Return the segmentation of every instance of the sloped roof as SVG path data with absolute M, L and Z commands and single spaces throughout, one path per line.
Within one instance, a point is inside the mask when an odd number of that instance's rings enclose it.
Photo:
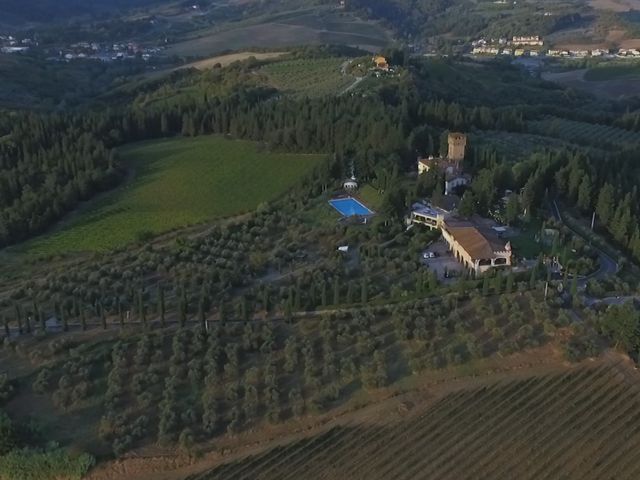
M 488 232 L 482 232 L 476 227 L 472 225 L 461 225 L 457 226 L 447 225 L 447 230 L 452 236 L 469 255 L 474 260 L 485 259 L 494 257 L 496 252 L 502 252 L 509 249 L 506 243 Z

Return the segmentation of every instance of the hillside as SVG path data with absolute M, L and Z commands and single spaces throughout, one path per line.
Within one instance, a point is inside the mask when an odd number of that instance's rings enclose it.
M 341 422 L 317 434 L 225 464 L 207 473 L 189 476 L 188 480 L 283 479 L 305 478 L 312 480 L 324 478 L 375 479 L 555 479 L 578 480 L 610 478 L 632 479 L 640 469 L 640 464 L 634 453 L 640 445 L 640 420 L 631 413 L 640 405 L 640 392 L 637 387 L 638 376 L 628 365 L 606 363 L 551 373 L 523 373 L 498 380 L 468 381 L 465 389 L 453 382 L 449 389 L 436 386 L 425 390 L 421 399 L 417 394 L 401 396 L 392 403 L 398 410 L 387 412 L 386 418 L 381 414 Z
M 22 24 L 36 22 L 40 23 L 59 22 L 67 22 L 70 18 L 91 15 L 107 15 L 132 9 L 157 4 L 168 3 L 169 0 L 31 0 L 27 2 L 19 0 L 0 0 L 0 10 L 3 16 L 0 20 L 0 24 L 4 23 L 15 28 Z
M 234 2 L 231 19 L 216 27 L 211 12 L 182 12 L 185 29 L 162 39 L 163 49 L 180 55 L 165 64 L 127 43 L 122 61 L 72 60 L 39 64 L 37 52 L 0 58 L 5 100 L 24 105 L 0 117 L 0 434 L 0 479 L 75 480 L 88 473 L 91 480 L 414 479 L 631 479 L 640 473 L 638 395 L 640 260 L 640 162 L 640 103 L 597 97 L 549 82 L 507 58 L 414 55 L 409 47 L 385 47 L 388 26 L 336 5 L 286 7 L 275 0 L 256 3 Z M 303 29 L 313 39 L 367 39 L 380 56 L 342 45 L 268 49 L 262 33 L 288 43 Z M 212 57 L 205 53 L 226 46 L 225 39 L 266 44 L 251 50 Z M 415 0 L 424 14 L 430 5 L 442 8 L 440 20 L 455 13 L 445 2 Z M 478 3 L 492 15 L 515 5 Z M 595 76 L 627 75 L 625 71 L 607 69 Z M 100 49 L 87 43 L 74 51 Z

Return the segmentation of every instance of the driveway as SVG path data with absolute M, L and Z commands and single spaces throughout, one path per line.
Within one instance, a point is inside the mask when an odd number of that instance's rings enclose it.
M 456 260 L 448 250 L 448 246 L 444 240 L 441 237 L 440 239 L 431 244 L 426 251 L 435 253 L 437 256 L 434 258 L 423 258 L 421 255 L 421 262 L 429 269 L 436 272 L 438 279 L 447 283 L 455 281 L 457 276 L 464 275 L 465 271 L 464 267 Z M 449 274 L 451 273 L 455 275 L 446 277 L 445 274 Z

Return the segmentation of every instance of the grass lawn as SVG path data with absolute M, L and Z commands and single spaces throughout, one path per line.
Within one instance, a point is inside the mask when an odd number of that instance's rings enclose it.
M 536 259 L 540 253 L 544 251 L 544 245 L 536 240 L 536 236 L 540 233 L 540 224 L 537 222 L 524 226 L 518 235 L 507 239 L 512 243 L 514 253 L 521 258 L 532 259 Z
M 377 189 L 366 183 L 358 192 L 356 196 L 369 208 L 375 212 L 379 211 L 382 205 L 383 199 L 383 195 L 379 193 Z
M 239 214 L 255 209 L 259 203 L 277 198 L 317 165 L 324 156 L 259 152 L 253 142 L 230 140 L 215 136 L 205 136 L 194 138 L 178 138 L 132 144 L 121 149 L 120 154 L 126 165 L 135 172 L 135 178 L 75 212 L 51 233 L 27 243 L 21 250 L 26 249 L 27 253 L 52 254 L 73 251 L 103 251 L 127 244 L 146 232 L 160 233 L 176 228 L 216 218 Z

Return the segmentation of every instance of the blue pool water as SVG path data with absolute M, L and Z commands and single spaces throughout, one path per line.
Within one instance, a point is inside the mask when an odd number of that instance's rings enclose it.
M 374 213 L 361 203 L 355 199 L 351 197 L 336 199 L 329 201 L 330 205 L 338 211 L 341 215 L 345 217 L 356 216 L 364 216 L 371 215 Z

